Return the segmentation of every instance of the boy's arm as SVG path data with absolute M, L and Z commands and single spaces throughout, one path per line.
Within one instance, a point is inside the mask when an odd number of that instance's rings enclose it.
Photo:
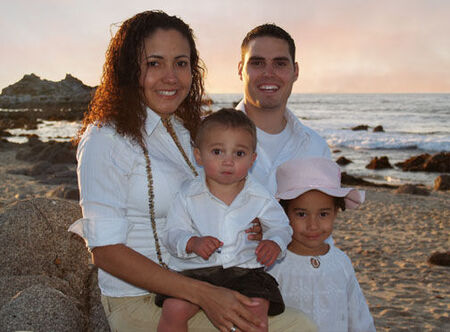
M 188 258 L 195 257 L 196 253 L 188 253 L 186 250 L 187 242 L 193 237 L 199 235 L 192 226 L 192 221 L 186 207 L 186 201 L 184 197 L 181 193 L 177 193 L 177 194 L 169 209 L 165 231 L 161 237 L 161 241 L 172 255 L 181 258 Z
M 288 218 L 280 204 L 273 198 L 268 200 L 258 217 L 261 223 L 263 230 L 263 240 L 270 240 L 274 242 L 278 245 L 281 250 L 281 255 L 284 256 L 287 246 L 291 241 L 293 232 L 289 222 Z

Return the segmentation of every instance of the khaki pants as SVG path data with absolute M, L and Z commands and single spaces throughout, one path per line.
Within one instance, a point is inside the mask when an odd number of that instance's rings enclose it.
M 122 297 L 124 298 L 102 296 L 101 300 L 112 331 L 113 332 L 152 332 L 157 330 L 157 328 L 162 309 L 155 305 L 154 300 L 155 294 L 149 294 L 149 295 L 133 297 Z M 277 316 L 269 317 L 269 332 L 297 332 L 301 331 L 310 332 L 317 331 L 315 324 L 303 313 L 290 308 L 286 308 L 285 312 Z M 212 325 L 202 310 L 189 320 L 189 331 L 204 332 L 217 331 L 217 329 Z

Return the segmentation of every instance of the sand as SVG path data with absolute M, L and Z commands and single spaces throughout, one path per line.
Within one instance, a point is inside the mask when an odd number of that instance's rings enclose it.
M 366 190 L 366 202 L 357 210 L 350 210 L 340 213 L 333 235 L 336 245 L 347 253 L 352 260 L 359 282 L 367 300 L 378 331 L 450 331 L 450 267 L 444 267 L 427 264 L 427 259 L 433 252 L 450 250 L 449 234 L 450 208 L 450 192 L 431 192 L 431 196 L 421 196 L 405 194 L 395 194 L 392 189 L 376 188 L 359 188 Z M 31 166 L 26 162 L 15 160 L 15 150 L 0 150 L 0 208 L 19 199 L 35 196 L 43 196 L 55 186 L 41 184 L 31 177 L 8 174 L 8 170 Z

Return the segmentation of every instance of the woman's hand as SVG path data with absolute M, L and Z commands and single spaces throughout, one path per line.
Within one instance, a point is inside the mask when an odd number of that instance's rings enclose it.
M 258 306 L 259 303 L 235 291 L 211 285 L 207 283 L 203 283 L 206 290 L 203 290 L 200 295 L 199 304 L 215 327 L 216 327 L 223 332 L 229 332 L 234 326 L 240 331 L 257 331 L 258 327 L 262 327 L 263 323 L 252 314 L 248 308 L 251 307 Z
M 255 218 L 252 222 L 252 227 L 249 228 L 244 231 L 247 233 L 249 233 L 248 238 L 249 240 L 260 241 L 262 240 L 262 236 L 263 237 L 261 224 L 258 218 Z

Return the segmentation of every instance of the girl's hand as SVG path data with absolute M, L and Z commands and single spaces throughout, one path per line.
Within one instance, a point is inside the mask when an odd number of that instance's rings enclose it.
M 272 265 L 275 262 L 281 251 L 281 250 L 277 243 L 273 241 L 269 240 L 264 240 L 259 243 L 259 244 L 255 252 L 257 257 L 257 261 L 262 264 L 268 267 Z
M 215 327 L 216 327 L 223 332 L 229 332 L 234 326 L 239 331 L 247 331 L 251 332 L 260 330 L 264 325 L 259 319 L 255 317 L 248 307 L 254 307 L 259 305 L 258 301 L 253 301 L 249 298 L 237 292 L 224 288 L 206 284 L 206 285 L 209 290 L 201 292 L 201 299 L 199 304 Z
M 223 242 L 214 237 L 210 236 L 204 237 L 193 237 L 188 240 L 186 247 L 186 252 L 191 253 L 193 252 L 207 261 L 213 252 L 214 252 L 223 245 Z
M 244 231 L 247 233 L 249 233 L 248 238 L 249 240 L 260 241 L 261 241 L 263 236 L 262 232 L 262 228 L 260 222 L 258 218 L 255 218 L 252 222 L 252 227 L 251 227 Z

